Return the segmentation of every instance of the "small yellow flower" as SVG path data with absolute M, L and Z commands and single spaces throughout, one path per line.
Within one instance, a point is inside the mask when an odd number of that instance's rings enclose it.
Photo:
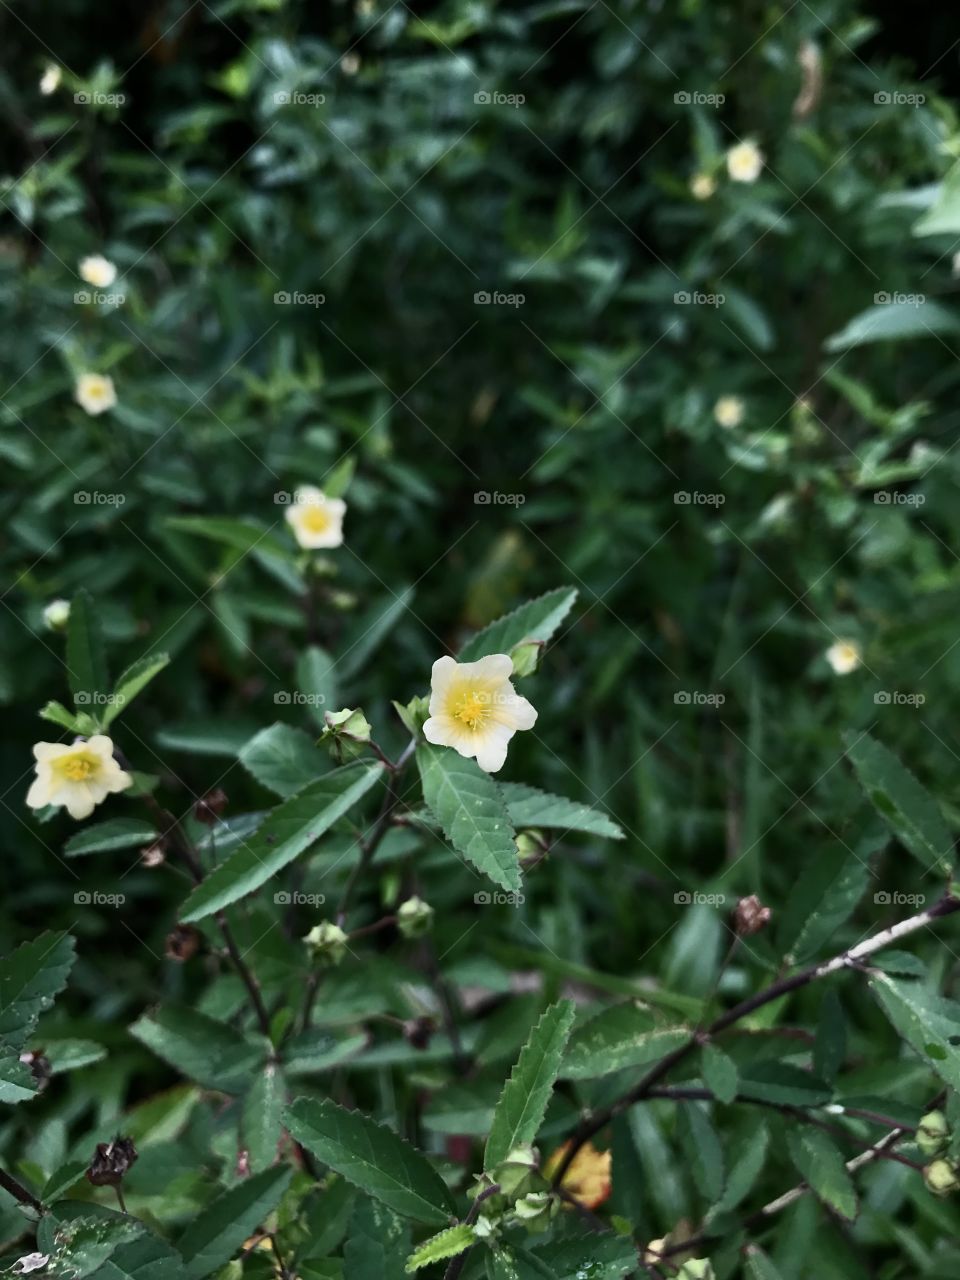
M 302 486 L 296 490 L 293 502 L 287 509 L 285 517 L 292 529 L 299 545 L 305 549 L 328 549 L 340 546 L 343 541 L 343 521 L 347 504 L 340 498 L 327 498 L 320 489 L 314 486 Z
M 106 375 L 91 373 L 83 373 L 78 378 L 75 387 L 75 400 L 89 415 L 96 416 L 113 408 L 118 402 L 112 378 Z
M 433 744 L 452 747 L 463 757 L 475 757 L 479 766 L 487 772 L 497 772 L 505 762 L 509 742 L 516 731 L 531 729 L 536 722 L 537 712 L 527 699 L 517 695 L 509 678 L 513 671 L 513 663 L 508 654 L 492 654 L 474 662 L 458 664 L 451 656 L 442 657 L 433 664 L 429 710 L 430 714 L 423 727 L 424 736 Z
M 745 406 L 743 401 L 740 397 L 732 395 L 724 395 L 717 400 L 714 407 L 714 418 L 720 426 L 726 429 L 733 429 L 740 425 L 745 415 Z
M 692 176 L 689 184 L 691 193 L 697 200 L 704 201 L 711 198 L 715 193 L 717 184 L 715 179 L 711 174 L 700 172 Z
M 729 149 L 726 156 L 728 174 L 733 181 L 744 183 L 752 183 L 756 181 L 764 167 L 764 158 L 762 153 L 754 142 L 749 140 L 737 144 Z
M 59 598 L 51 601 L 44 607 L 42 616 L 45 626 L 52 631 L 58 631 L 63 629 L 69 620 L 70 608 L 70 602 L 65 599 Z
M 95 807 L 110 794 L 121 792 L 133 784 L 133 778 L 120 767 L 114 758 L 112 739 L 105 735 L 95 735 L 86 740 L 78 739 L 72 744 L 38 742 L 32 749 L 36 760 L 36 777 L 27 794 L 27 806 L 37 809 L 50 805 L 66 808 L 72 818 L 79 820 L 89 817 Z
M 840 675 L 850 674 L 862 664 L 862 652 L 858 642 L 851 640 L 838 640 L 827 649 L 825 655 L 827 661 L 835 674 Z
M 96 288 L 103 289 L 109 288 L 115 281 L 117 274 L 117 268 L 114 264 L 102 255 L 91 255 L 82 259 L 79 264 L 79 273 L 83 280 Z
M 580 1149 L 561 1179 L 561 1188 L 587 1209 L 595 1209 L 609 1197 L 611 1189 L 612 1151 L 602 1152 L 587 1141 Z M 553 1153 L 545 1164 L 543 1174 L 549 1180 L 569 1148 L 569 1142 L 564 1144 Z
M 60 85 L 62 77 L 62 69 L 57 65 L 51 64 L 46 67 L 39 83 L 39 88 L 42 95 L 49 96 L 53 94 Z

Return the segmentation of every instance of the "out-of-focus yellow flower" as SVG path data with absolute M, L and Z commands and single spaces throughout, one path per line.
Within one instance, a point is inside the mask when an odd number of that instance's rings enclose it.
M 96 416 L 115 407 L 117 398 L 113 381 L 109 376 L 92 373 L 82 373 L 77 380 L 75 388 L 75 400 L 89 415 Z
M 89 817 L 95 807 L 110 794 L 121 792 L 133 784 L 133 778 L 121 768 L 114 758 L 112 739 L 105 735 L 95 735 L 86 740 L 80 739 L 71 744 L 41 742 L 34 745 L 33 751 L 36 761 L 36 777 L 27 794 L 27 806 L 37 809 L 50 805 L 66 808 L 72 818 L 79 820 Z
M 717 184 L 715 179 L 710 173 L 700 172 L 693 175 L 690 181 L 690 190 L 695 199 L 702 201 L 709 199 L 715 194 Z
M 317 486 L 302 486 L 295 491 L 293 503 L 287 508 L 285 517 L 301 547 L 305 549 L 330 549 L 340 546 L 343 541 L 343 521 L 347 504 L 340 498 L 328 498 Z
M 851 640 L 838 640 L 826 650 L 825 658 L 835 674 L 840 675 L 850 674 L 862 664 L 862 652 L 858 642 Z
M 110 287 L 116 279 L 117 271 L 116 265 L 101 255 L 91 255 L 82 259 L 79 264 L 79 273 L 83 280 L 97 288 L 105 289 Z
M 587 1141 L 579 1150 L 561 1179 L 560 1186 L 568 1195 L 588 1209 L 595 1209 L 608 1198 L 611 1190 L 611 1175 L 612 1153 L 600 1151 Z M 569 1149 L 570 1142 L 564 1144 L 550 1156 L 544 1167 L 544 1176 L 550 1179 Z
M 745 406 L 743 401 L 740 397 L 733 395 L 726 395 L 720 397 L 716 402 L 714 408 L 714 418 L 720 426 L 726 429 L 731 429 L 740 425 L 745 415 Z
M 57 64 L 51 64 L 46 67 L 39 83 L 40 92 L 45 96 L 50 96 L 56 91 L 60 84 L 62 79 L 62 70 Z
M 423 725 L 424 737 L 436 745 L 453 747 L 463 757 L 475 757 L 480 767 L 488 772 L 497 772 L 505 762 L 509 742 L 517 731 L 533 728 L 538 714 L 527 699 L 517 695 L 509 678 L 513 671 L 512 659 L 506 654 L 492 654 L 474 662 L 459 664 L 450 656 L 437 659 L 432 668 L 430 716 Z
M 69 620 L 70 608 L 70 601 L 59 598 L 49 602 L 43 609 L 43 620 L 46 627 L 53 631 L 63 630 Z
M 752 183 L 756 181 L 762 171 L 764 163 L 764 156 L 754 141 L 747 140 L 737 144 L 729 149 L 726 156 L 727 171 L 733 181 L 744 183 Z

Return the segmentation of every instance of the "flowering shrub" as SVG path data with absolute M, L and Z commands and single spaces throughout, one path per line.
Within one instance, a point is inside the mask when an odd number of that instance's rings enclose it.
M 956 983 L 957 427 L 955 417 L 960 135 L 942 47 L 923 59 L 846 0 L 771 6 L 700 0 L 502 6 L 457 0 L 424 11 L 367 0 L 315 10 L 294 0 L 34 6 L 0 5 L 5 48 L 0 295 L 12 320 L 0 352 L 4 594 L 0 620 L 6 874 L 0 926 L 0 1268 L 68 1280 L 395 1280 L 412 1273 L 455 1279 L 857 1280 L 955 1276 L 960 1262 L 960 1011 Z

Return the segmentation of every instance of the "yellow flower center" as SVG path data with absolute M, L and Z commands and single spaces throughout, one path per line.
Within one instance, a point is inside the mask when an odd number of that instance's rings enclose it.
M 474 731 L 481 727 L 490 713 L 489 696 L 475 690 L 468 690 L 460 694 L 451 713 L 453 717 Z
M 323 505 L 310 503 L 304 506 L 303 514 L 301 518 L 303 526 L 307 531 L 313 534 L 322 534 L 330 528 L 332 522 L 332 518 L 329 512 Z
M 75 782 L 87 781 L 97 770 L 100 762 L 94 755 L 84 752 L 78 752 L 54 762 L 54 766 L 67 780 Z

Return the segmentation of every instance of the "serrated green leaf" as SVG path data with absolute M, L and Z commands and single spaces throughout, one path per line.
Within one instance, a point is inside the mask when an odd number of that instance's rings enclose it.
M 111 701 L 106 705 L 102 718 L 104 727 L 109 726 L 117 716 L 127 709 L 131 703 L 153 678 L 169 664 L 170 656 L 164 652 L 145 656 L 132 664 L 121 674 L 116 683 Z
M 793 1162 L 807 1184 L 824 1204 L 849 1221 L 854 1221 L 858 1212 L 858 1199 L 854 1185 L 840 1152 L 827 1133 L 819 1129 L 805 1128 L 787 1134 L 787 1144 Z
M 117 818 L 85 827 L 71 836 L 63 848 L 67 857 L 77 857 L 99 852 L 106 852 L 150 844 L 156 837 L 156 830 L 152 824 L 142 819 L 134 818 Z
M 300 1098 L 285 1110 L 285 1123 L 292 1136 L 325 1164 L 371 1196 L 381 1201 L 395 1212 L 425 1223 L 447 1225 L 455 1210 L 454 1202 L 445 1184 L 426 1157 L 391 1130 L 358 1111 L 349 1111 L 328 1100 Z
M 423 787 L 424 801 L 441 826 L 453 848 L 496 884 L 509 892 L 518 892 L 521 884 L 519 859 L 514 830 L 504 803 L 493 779 L 471 759 L 464 758 L 452 749 L 421 744 L 417 749 L 417 760 Z
M 285 802 L 266 817 L 254 835 L 214 869 L 188 898 L 181 913 L 183 922 L 198 921 L 253 892 L 307 849 L 375 785 L 383 770 L 379 762 L 359 762 L 336 770 L 319 779 Z
M 208 1087 L 228 1093 L 242 1093 L 250 1086 L 253 1074 L 263 1062 L 269 1047 L 265 1041 L 251 1039 L 235 1028 L 187 1007 L 169 1004 L 143 1016 L 128 1029 L 133 1037 L 184 1075 Z
M 406 1258 L 410 1249 L 410 1224 L 380 1202 L 365 1195 L 359 1195 L 352 1214 L 344 1247 L 345 1276 L 353 1280 L 404 1280 Z
M 535 1256 L 540 1263 L 546 1266 L 553 1280 L 618 1280 L 635 1272 L 637 1265 L 637 1248 L 631 1236 L 592 1233 L 586 1238 L 579 1236 L 569 1239 L 550 1241 L 536 1249 Z
M 476 1237 L 473 1227 L 466 1223 L 460 1223 L 441 1232 L 424 1242 L 412 1253 L 407 1261 L 405 1269 L 407 1273 L 412 1273 L 423 1267 L 458 1255 L 471 1246 Z
M 707 1222 L 736 1208 L 751 1191 L 764 1166 L 769 1144 L 769 1132 L 765 1124 L 755 1123 L 751 1128 L 749 1135 L 742 1141 L 735 1157 L 731 1162 L 723 1194 L 706 1215 Z
M 100 1270 L 115 1252 L 134 1243 L 146 1233 L 145 1225 L 134 1217 L 116 1212 L 100 1205 L 68 1200 L 53 1204 L 40 1220 L 37 1229 L 37 1249 L 50 1257 L 43 1274 L 61 1280 L 79 1280 Z
M 332 763 L 328 754 L 317 747 L 313 738 L 302 730 L 282 723 L 277 723 L 260 731 L 247 742 L 239 753 L 240 762 L 263 786 L 285 798 L 292 796 L 320 777 L 331 771 Z
M 947 1084 L 956 1090 L 960 1088 L 960 1004 L 937 995 L 920 982 L 898 980 L 886 974 L 875 974 L 870 980 L 870 988 L 895 1029 Z
M 70 687 L 76 707 L 92 712 L 99 709 L 96 703 L 96 696 L 107 693 L 107 676 L 102 637 L 99 624 L 99 617 L 89 592 L 81 588 L 72 600 L 67 628 L 66 662 Z
M 505 653 L 524 640 L 549 641 L 571 609 L 578 594 L 576 588 L 559 588 L 524 604 L 514 611 L 495 621 L 469 640 L 458 655 L 458 662 L 475 661 L 489 654 Z
M 45 933 L 31 941 L 23 944 L 0 961 L 0 1053 L 4 1057 L 18 1054 L 33 1031 L 40 1014 L 51 1006 L 55 997 L 65 986 L 75 958 L 74 941 L 69 935 Z
M 186 1273 L 181 1256 L 173 1247 L 151 1233 L 146 1233 L 137 1239 L 116 1248 L 97 1274 L 97 1280 L 186 1280 Z
M 500 790 L 512 823 L 517 828 L 542 828 L 581 832 L 614 839 L 622 839 L 624 834 L 621 828 L 603 812 L 567 798 L 556 796 L 522 784 L 506 783 L 500 785 Z
M 737 1066 L 727 1054 L 711 1043 L 704 1045 L 701 1054 L 701 1073 L 706 1084 L 718 1101 L 728 1105 L 734 1101 L 737 1095 L 739 1084 L 739 1074 Z
M 279 1144 L 282 1134 L 282 1113 L 286 1100 L 286 1086 L 283 1073 L 279 1065 L 269 1061 L 256 1077 L 244 1101 L 241 1122 L 241 1143 L 247 1151 L 251 1170 L 257 1172 L 269 1167 L 277 1161 Z
M 542 1122 L 558 1072 L 575 1014 L 575 1007 L 571 1001 L 563 999 L 545 1011 L 531 1032 L 504 1087 L 495 1111 L 484 1155 L 484 1168 L 489 1171 L 505 1160 L 510 1152 L 519 1145 L 533 1143 Z
M 254 1231 L 277 1206 L 287 1187 L 293 1172 L 289 1165 L 279 1165 L 265 1170 L 239 1183 L 200 1212 L 178 1242 L 188 1280 L 200 1280 L 229 1261 Z
M 869 863 L 854 850 L 848 853 L 828 846 L 805 868 L 788 896 L 787 905 L 778 934 L 778 944 L 788 958 L 788 963 L 804 963 L 815 955 L 829 940 L 841 924 L 852 914 L 867 888 L 871 875 Z
M 847 753 L 866 793 L 881 816 L 904 846 L 919 860 L 926 870 L 949 873 L 953 865 L 953 839 L 936 802 L 914 776 L 886 746 L 864 733 L 857 736 L 848 735 Z
M 658 1026 L 652 1013 L 640 1004 L 628 1001 L 604 1010 L 577 1028 L 570 1040 L 559 1075 L 567 1079 L 593 1079 L 630 1067 L 636 1067 L 659 1059 L 689 1039 L 690 1032 L 682 1028 Z

